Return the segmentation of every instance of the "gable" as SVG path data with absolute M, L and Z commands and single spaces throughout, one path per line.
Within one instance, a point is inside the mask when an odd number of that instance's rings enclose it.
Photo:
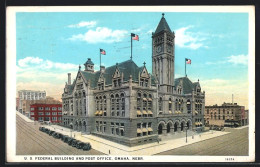
M 119 78 L 121 76 L 120 72 L 118 68 L 117 67 L 113 75 L 113 78 Z
M 144 78 L 149 78 L 150 77 L 148 72 L 145 66 L 144 66 L 143 70 L 141 72 L 140 76 Z

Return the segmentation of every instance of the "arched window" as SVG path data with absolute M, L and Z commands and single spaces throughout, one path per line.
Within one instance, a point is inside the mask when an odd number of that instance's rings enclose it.
M 181 100 L 179 98 L 178 107 L 179 112 L 181 109 Z
M 147 110 L 147 95 L 145 94 L 143 94 L 143 110 Z
M 172 109 L 172 102 L 170 97 L 169 99 L 169 103 L 168 101 L 169 105 L 169 113 Z
M 178 108 L 178 99 L 176 99 L 175 104 L 175 109 L 177 112 Z
M 111 116 L 114 116 L 115 115 L 114 111 L 115 113 L 115 100 L 114 95 L 111 95 L 111 101 L 110 99 L 111 107 Z
M 116 94 L 115 98 L 116 96 L 116 108 L 117 112 L 116 110 L 116 116 L 120 116 L 120 110 L 119 112 L 120 108 L 120 99 L 118 94 Z
M 122 92 L 120 96 L 121 98 L 121 105 L 120 103 L 121 107 L 122 117 L 126 116 L 125 115 L 125 98 L 123 93 Z
M 105 94 L 103 97 L 103 108 L 104 116 L 107 116 L 106 109 L 107 111 L 107 102 Z
M 162 97 L 160 97 L 159 100 L 159 111 L 162 111 Z
M 141 93 L 138 93 L 137 96 L 137 110 L 141 110 Z
M 84 109 L 84 113 L 86 116 L 86 98 L 84 98 L 84 107 L 83 105 Z M 85 96 L 84 95 L 84 97 L 85 97 Z
M 78 115 L 78 100 L 76 100 L 76 115 Z

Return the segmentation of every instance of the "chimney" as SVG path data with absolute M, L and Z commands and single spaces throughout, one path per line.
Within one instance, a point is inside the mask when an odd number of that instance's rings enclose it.
M 71 73 L 68 73 L 68 85 L 71 85 Z
M 100 69 L 101 73 L 104 73 L 105 69 L 105 66 L 100 66 Z

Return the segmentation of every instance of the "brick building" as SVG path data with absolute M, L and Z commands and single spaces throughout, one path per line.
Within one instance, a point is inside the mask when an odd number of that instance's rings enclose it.
M 205 124 L 207 126 L 224 126 L 233 127 L 246 125 L 244 124 L 247 123 L 247 114 L 245 114 L 245 107 L 243 106 L 237 105 L 237 103 L 224 103 L 220 106 L 216 105 L 218 104 L 211 106 L 205 106 L 205 116 L 204 114 Z
M 38 100 L 20 100 L 21 102 L 21 106 L 20 111 L 21 109 L 22 113 L 28 117 L 30 117 L 30 105 L 35 104 L 63 104 L 59 101 L 54 99 L 54 98 L 48 96 L 44 99 Z
M 32 120 L 41 121 L 49 121 L 53 123 L 60 123 L 62 120 L 62 104 L 31 104 L 30 107 L 30 117 Z

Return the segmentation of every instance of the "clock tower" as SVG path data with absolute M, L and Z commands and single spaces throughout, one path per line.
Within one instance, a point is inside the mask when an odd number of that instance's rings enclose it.
M 159 91 L 164 92 L 173 92 L 174 82 L 174 39 L 175 37 L 174 32 L 172 32 L 169 26 L 164 17 L 164 12 L 160 21 L 157 27 L 155 32 L 152 35 L 152 65 L 153 67 L 152 72 L 154 76 L 156 76 L 159 82 L 160 87 Z

